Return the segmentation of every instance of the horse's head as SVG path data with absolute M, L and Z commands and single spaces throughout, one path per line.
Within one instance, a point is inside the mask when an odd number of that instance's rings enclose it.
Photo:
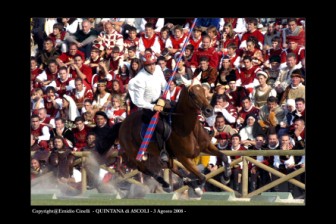
M 192 80 L 187 80 L 181 76 L 182 79 L 184 83 L 188 90 L 188 94 L 190 99 L 191 105 L 192 106 L 198 109 L 201 109 L 205 117 L 209 117 L 213 115 L 213 108 L 209 103 L 207 99 L 206 100 L 205 92 L 198 78 L 196 77 Z

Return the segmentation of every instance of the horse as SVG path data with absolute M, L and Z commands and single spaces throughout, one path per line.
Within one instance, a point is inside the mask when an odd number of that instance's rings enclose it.
M 171 155 L 169 164 L 174 164 L 171 157 L 175 157 L 185 168 L 196 176 L 199 180 L 196 180 L 197 186 L 191 185 L 198 194 L 202 194 L 201 187 L 205 185 L 206 177 L 196 167 L 192 160 L 202 152 L 221 158 L 225 165 L 225 177 L 228 178 L 231 173 L 230 166 L 226 155 L 222 154 L 211 142 L 211 137 L 203 127 L 198 119 L 198 112 L 200 109 L 206 118 L 213 114 L 213 108 L 206 99 L 204 90 L 196 76 L 193 80 L 183 80 L 185 84 L 182 89 L 172 117 L 172 129 L 171 134 L 165 143 L 167 152 Z M 149 143 L 147 151 L 149 159 L 140 161 L 136 160 L 136 156 L 140 147 L 142 140 L 140 134 L 142 123 L 142 111 L 140 110 L 131 114 L 120 124 L 112 128 L 112 134 L 106 140 L 109 144 L 103 143 L 108 147 L 113 144 L 115 138 L 118 138 L 122 149 L 124 150 L 130 163 L 135 166 L 143 173 L 152 177 L 161 184 L 165 191 L 170 192 L 171 190 L 169 184 L 158 174 L 163 166 L 160 162 L 159 155 L 160 150 L 155 142 Z M 187 178 L 173 165 L 168 166 L 172 171 L 185 180 Z

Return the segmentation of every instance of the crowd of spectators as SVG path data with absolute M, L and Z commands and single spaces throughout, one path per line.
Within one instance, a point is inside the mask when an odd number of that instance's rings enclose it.
M 184 52 L 180 52 L 192 25 L 194 18 L 177 19 L 169 18 L 31 18 L 31 150 L 39 152 L 32 160 L 32 178 L 45 172 L 47 165 L 52 169 L 56 169 L 59 178 L 73 178 L 72 151 L 94 150 L 94 140 L 99 141 L 115 123 L 121 122 L 131 113 L 138 110 L 127 95 L 129 81 L 144 67 L 142 61 L 146 53 L 155 57 L 167 81 L 176 65 L 178 70 L 167 94 L 167 100 L 178 101 L 179 93 L 183 84 L 182 77 L 188 80 L 197 77 L 201 82 L 208 100 L 214 108 L 214 115 L 206 119 L 200 115 L 200 121 L 213 137 L 213 143 L 221 150 L 252 150 L 269 149 L 288 150 L 305 148 L 305 18 L 198 18 L 192 31 Z M 304 156 L 256 156 L 257 160 L 284 173 L 291 173 L 305 164 Z M 252 191 L 278 178 L 249 163 L 249 191 Z M 210 172 L 223 165 L 216 157 L 207 157 L 203 162 L 202 172 Z M 233 169 L 230 185 L 234 190 L 240 191 L 241 164 L 237 164 Z M 215 187 L 206 185 L 205 190 L 220 191 Z M 50 157 L 42 156 L 40 152 L 51 152 Z M 293 185 L 287 183 L 287 191 L 293 191 Z M 60 168 L 62 163 L 68 164 L 67 169 Z M 182 59 L 177 65 L 177 58 L 182 53 Z M 304 182 L 304 174 L 296 177 Z M 282 191 L 277 186 L 273 191 Z M 101 155 L 106 152 L 96 152 Z M 239 158 L 235 156 L 231 160 Z

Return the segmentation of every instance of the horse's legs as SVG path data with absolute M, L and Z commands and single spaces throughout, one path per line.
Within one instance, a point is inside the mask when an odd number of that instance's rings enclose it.
M 204 175 L 200 173 L 198 169 L 197 170 L 197 166 L 193 163 L 192 159 L 186 157 L 180 156 L 176 158 L 182 163 L 185 168 L 191 172 L 197 177 L 198 177 L 198 181 L 197 181 L 198 186 L 195 186 L 191 185 L 192 187 L 198 195 L 202 195 L 203 193 L 202 189 L 205 183 L 206 179 Z
M 224 163 L 225 168 L 224 175 L 227 180 L 231 175 L 231 169 L 230 165 L 228 161 L 228 157 L 224 154 L 220 152 L 216 146 L 211 143 L 210 143 L 208 147 L 209 148 L 204 149 L 203 152 L 213 155 L 217 156 L 217 157 L 221 158 L 221 159 Z
M 163 179 L 164 178 L 154 173 L 148 169 L 147 169 L 145 165 L 141 164 L 142 165 L 138 165 L 138 169 L 143 173 L 152 177 L 159 183 L 162 185 L 163 190 L 167 192 L 171 192 L 172 191 L 169 184 Z

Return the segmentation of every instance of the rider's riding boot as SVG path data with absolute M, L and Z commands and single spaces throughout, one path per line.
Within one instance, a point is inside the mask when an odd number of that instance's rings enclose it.
M 165 148 L 165 144 L 161 134 L 156 132 L 156 136 L 158 145 L 160 152 L 160 160 L 163 162 L 168 162 L 169 160 L 168 154 Z

